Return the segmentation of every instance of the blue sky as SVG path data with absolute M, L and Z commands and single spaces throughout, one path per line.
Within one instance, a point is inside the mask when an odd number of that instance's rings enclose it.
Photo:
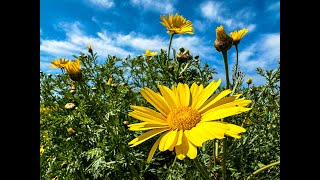
M 192 55 L 199 54 L 202 62 L 207 62 L 218 71 L 218 75 L 214 75 L 214 79 L 224 78 L 224 67 L 221 53 L 216 51 L 213 44 L 216 37 L 215 32 L 216 27 L 223 25 L 227 33 L 247 27 L 249 31 L 239 43 L 239 62 L 241 70 L 246 74 L 246 78 L 253 77 L 253 84 L 258 85 L 265 82 L 256 72 L 257 66 L 266 69 L 274 69 L 280 56 L 280 0 L 249 0 L 245 1 L 239 0 L 201 0 L 197 1 L 185 0 L 163 0 L 159 1 L 145 0 L 40 0 L 40 70 L 49 73 L 61 73 L 60 69 L 53 69 L 49 68 L 51 60 L 58 58 L 64 58 L 73 59 L 72 55 L 77 55 L 81 52 L 86 52 L 87 44 L 91 45 L 94 51 L 98 53 L 99 59 L 102 63 L 109 54 L 124 58 L 129 55 L 134 56 L 141 54 L 147 49 L 160 52 L 160 48 L 167 49 L 169 38 L 165 27 L 161 25 L 160 15 L 165 15 L 179 13 L 192 22 L 196 33 L 192 35 L 174 35 L 172 48 L 177 49 L 181 46 L 190 50 Z M 228 52 L 229 70 L 236 63 L 234 46 Z

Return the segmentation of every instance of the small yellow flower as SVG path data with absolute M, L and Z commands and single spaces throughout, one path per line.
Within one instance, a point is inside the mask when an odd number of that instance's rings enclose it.
M 73 128 L 68 128 L 67 130 L 69 135 L 72 135 L 75 131 L 74 132 Z
M 189 20 L 185 20 L 187 19 L 177 13 L 175 14 L 177 15 L 169 14 L 169 17 L 162 15 L 164 16 L 160 16 L 161 21 L 162 20 L 161 24 L 167 28 L 167 33 L 172 34 L 194 34 L 194 30 L 192 26 L 192 22 Z
M 146 87 L 140 90 L 141 95 L 152 105 L 155 107 L 156 111 L 146 107 L 138 106 L 130 106 L 134 110 L 128 115 L 144 122 L 127 125 L 130 131 L 142 131 L 149 130 L 129 142 L 130 147 L 134 147 L 155 136 L 162 133 L 162 134 L 154 144 L 151 149 L 146 162 L 150 162 L 157 148 L 161 151 L 169 150 L 170 151 L 175 151 L 177 158 L 181 160 L 188 156 L 191 160 L 197 157 L 197 147 L 201 147 L 204 142 L 209 140 L 225 138 L 226 135 L 236 138 L 240 138 L 239 134 L 247 131 L 239 126 L 225 122 L 220 121 L 220 119 L 245 112 L 251 109 L 245 107 L 252 101 L 240 98 L 241 94 L 225 97 L 232 92 L 228 89 L 211 96 L 213 92 L 217 90 L 221 82 L 221 78 L 217 81 L 212 81 L 207 87 L 199 86 L 195 83 L 192 84 L 191 88 L 186 84 L 179 83 L 177 86 L 173 85 L 171 89 L 161 85 L 157 85 L 161 93 L 157 93 Z
M 230 33 L 230 37 L 231 36 L 233 40 L 233 44 L 236 45 L 237 45 L 241 42 L 240 41 L 244 35 L 248 32 L 248 29 L 244 28 L 240 30 L 235 30 L 235 31 Z
M 64 58 L 58 58 L 60 59 L 56 59 L 52 61 L 51 60 L 51 64 L 50 68 L 64 68 L 68 62 L 68 60 Z
M 90 44 L 87 46 L 88 51 L 91 53 L 92 52 L 92 48 Z
M 109 78 L 107 82 L 107 85 L 111 85 L 112 83 L 112 78 Z
M 41 156 L 44 152 L 44 146 L 42 144 L 40 147 L 40 154 Z
M 73 81 L 77 81 L 80 80 L 80 79 L 82 75 L 80 67 L 80 61 L 81 60 L 77 59 L 74 61 L 68 61 L 68 62 L 65 66 L 66 71 L 69 76 Z
M 233 44 L 233 40 L 225 31 L 223 26 L 221 24 L 220 26 L 216 28 L 216 39 L 214 43 L 214 48 L 215 46 L 216 50 L 220 52 L 229 50 L 232 46 Z
M 142 54 L 149 57 L 154 56 L 158 54 L 157 52 L 151 52 L 148 48 L 145 52 L 145 54 Z
M 247 84 L 250 85 L 252 82 L 253 78 L 248 78 L 247 80 Z

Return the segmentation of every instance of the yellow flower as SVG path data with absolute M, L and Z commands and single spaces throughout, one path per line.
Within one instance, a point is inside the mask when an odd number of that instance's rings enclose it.
M 128 125 L 129 130 L 136 131 L 150 130 L 129 142 L 130 147 L 134 147 L 151 138 L 161 133 L 163 133 L 154 144 L 149 153 L 147 161 L 150 162 L 158 146 L 160 151 L 170 150 L 171 151 L 175 150 L 177 158 L 181 160 L 187 156 L 193 160 L 197 155 L 197 146 L 201 147 L 206 140 L 221 139 L 227 135 L 236 138 L 240 138 L 239 133 L 245 132 L 245 129 L 239 126 L 225 122 L 219 121 L 219 119 L 245 112 L 252 108 L 244 108 L 252 101 L 239 98 L 241 94 L 226 97 L 232 90 L 225 90 L 213 96 L 210 95 L 217 89 L 221 82 L 221 78 L 217 81 L 212 81 L 205 89 L 202 84 L 199 86 L 194 82 L 189 90 L 189 85 L 180 83 L 176 86 L 173 85 L 171 89 L 161 85 L 157 85 L 161 93 L 157 93 L 146 87 L 140 90 L 143 97 L 152 105 L 156 108 L 159 112 L 146 107 L 138 106 L 130 106 L 134 111 L 130 112 L 129 116 L 140 120 L 144 122 Z
M 80 67 L 80 61 L 81 60 L 77 59 L 74 61 L 68 61 L 68 62 L 65 66 L 65 68 L 69 76 L 72 80 L 77 81 L 81 78 L 82 75 Z
M 148 49 L 146 50 L 144 55 L 149 57 L 154 56 L 158 54 L 157 52 L 152 52 Z
M 68 62 L 68 60 L 64 58 L 58 58 L 60 59 L 56 59 L 52 61 L 51 60 L 51 64 L 50 68 L 64 68 L 65 66 Z
M 41 156 L 44 152 L 44 146 L 42 144 L 40 147 L 40 154 Z
M 254 78 L 248 78 L 247 80 L 247 84 L 251 84 L 253 79 Z
M 248 32 L 248 29 L 244 28 L 242 29 L 237 31 L 236 29 L 235 31 L 230 33 L 230 37 L 231 36 L 233 40 L 233 44 L 236 45 L 237 45 L 241 42 L 240 41 L 244 35 Z
M 223 26 L 221 24 L 220 26 L 216 28 L 216 39 L 214 43 L 214 48 L 215 46 L 216 50 L 220 52 L 229 50 L 232 46 L 233 44 L 233 40 L 225 31 Z
M 67 130 L 69 135 L 72 135 L 75 131 L 74 132 L 73 128 L 68 128 Z
M 165 16 L 160 16 L 161 21 L 162 20 L 161 24 L 167 28 L 167 33 L 172 34 L 194 34 L 194 30 L 192 26 L 192 22 L 189 20 L 185 20 L 187 19 L 177 13 L 175 14 L 177 15 L 169 14 L 169 17 Z
M 88 52 L 92 52 L 92 48 L 91 45 L 89 45 L 87 46 Z
M 107 82 L 107 85 L 111 85 L 112 81 L 112 78 L 109 78 Z

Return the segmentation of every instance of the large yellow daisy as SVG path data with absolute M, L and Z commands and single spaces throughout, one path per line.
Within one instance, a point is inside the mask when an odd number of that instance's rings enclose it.
M 169 34 L 194 34 L 194 30 L 192 26 L 192 22 L 189 20 L 185 20 L 187 19 L 177 13 L 175 14 L 177 15 L 169 14 L 169 17 L 165 16 L 160 16 L 161 20 L 162 20 L 161 24 L 167 28 Z
M 58 58 L 60 59 L 56 59 L 52 61 L 51 62 L 50 68 L 64 68 L 65 66 L 68 62 L 68 60 L 63 58 Z
M 244 35 L 248 32 L 248 29 L 244 28 L 240 30 L 236 30 L 230 33 L 230 35 L 233 39 L 233 44 L 236 45 L 240 43 L 240 41 Z
M 134 147 L 155 136 L 162 133 L 162 134 L 154 144 L 150 151 L 147 161 L 150 162 L 158 146 L 160 151 L 170 150 L 171 151 L 175 150 L 177 158 L 181 160 L 187 156 L 193 160 L 197 155 L 197 146 L 201 147 L 206 140 L 221 139 L 227 135 L 236 138 L 240 138 L 239 133 L 245 132 L 245 129 L 239 126 L 220 121 L 220 119 L 247 111 L 251 109 L 244 107 L 252 102 L 239 97 L 241 94 L 225 97 L 231 93 L 230 89 L 219 92 L 213 96 L 210 95 L 220 86 L 221 78 L 217 81 L 212 81 L 207 87 L 199 86 L 195 83 L 192 84 L 191 88 L 186 84 L 179 83 L 177 86 L 172 85 L 172 89 L 158 84 L 161 94 L 157 93 L 146 87 L 140 90 L 141 94 L 149 103 L 155 107 L 156 111 L 146 107 L 138 106 L 130 106 L 134 111 L 129 113 L 130 116 L 144 122 L 129 125 L 129 130 L 136 131 L 150 130 L 129 142 L 130 147 Z

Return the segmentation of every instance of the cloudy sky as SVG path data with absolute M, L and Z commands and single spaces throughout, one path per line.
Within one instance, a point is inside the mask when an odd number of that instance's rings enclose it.
M 186 49 L 190 49 L 191 55 L 199 54 L 202 61 L 207 62 L 217 70 L 218 74 L 213 79 L 224 78 L 224 69 L 222 55 L 214 49 L 213 44 L 216 37 L 215 32 L 216 27 L 223 25 L 227 33 L 247 27 L 249 31 L 239 43 L 239 61 L 240 67 L 248 77 L 254 77 L 253 84 L 258 85 L 265 82 L 256 72 L 257 66 L 266 69 L 274 69 L 280 56 L 280 0 L 249 0 L 245 1 L 239 0 L 200 0 L 196 1 L 186 0 L 116 0 L 40 0 L 40 70 L 49 73 L 60 73 L 60 69 L 49 69 L 50 63 L 54 58 L 64 58 L 73 59 L 72 55 L 77 55 L 81 52 L 87 52 L 86 48 L 89 43 L 94 51 L 98 53 L 99 59 L 102 63 L 109 54 L 123 58 L 129 55 L 134 56 L 141 54 L 147 49 L 160 52 L 160 48 L 168 49 L 169 36 L 166 32 L 166 28 L 161 25 L 160 15 L 165 15 L 179 13 L 192 22 L 196 33 L 192 35 L 175 35 L 173 41 L 173 48 L 177 49 L 182 46 Z M 235 64 L 235 48 L 228 50 L 228 56 L 230 68 Z

